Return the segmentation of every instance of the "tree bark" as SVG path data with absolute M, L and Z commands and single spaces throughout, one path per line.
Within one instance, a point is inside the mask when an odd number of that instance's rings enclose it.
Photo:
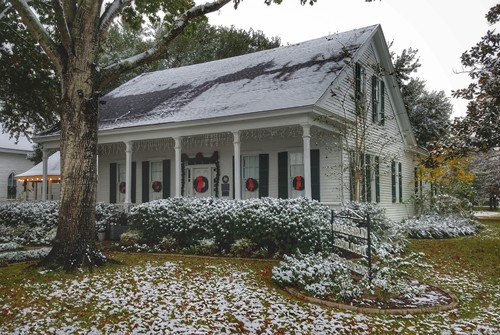
M 92 77 L 94 72 L 92 60 L 94 56 L 90 53 L 88 57 L 80 57 L 78 61 L 68 66 L 68 70 L 62 79 L 61 124 L 61 173 L 63 177 L 61 184 L 58 231 L 51 252 L 40 264 L 44 266 L 59 268 L 69 271 L 84 267 L 90 267 L 102 264 L 107 260 L 97 248 L 95 234 L 95 214 L 97 175 L 97 141 L 98 119 L 98 98 L 92 83 L 96 82 Z

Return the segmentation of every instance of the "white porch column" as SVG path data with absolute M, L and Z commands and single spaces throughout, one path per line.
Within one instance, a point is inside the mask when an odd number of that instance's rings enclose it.
M 42 197 L 42 201 L 46 201 L 47 199 L 47 195 L 48 175 L 48 156 L 47 149 L 42 149 Z
M 175 196 L 180 197 L 182 194 L 181 185 L 182 185 L 181 181 L 182 175 L 181 167 L 182 169 L 181 161 L 182 139 L 182 137 L 176 137 L 174 138 L 175 144 Z
M 127 141 L 126 143 L 125 141 L 126 149 L 125 151 L 126 155 L 126 178 L 125 203 L 127 210 L 129 205 L 131 204 L 131 197 L 132 175 L 132 162 L 133 142 L 131 141 Z
M 234 180 L 235 200 L 241 200 L 241 172 L 240 143 L 240 132 L 236 130 L 233 134 L 234 156 Z
M 310 124 L 302 125 L 303 131 L 303 147 L 304 169 L 304 175 L 305 183 L 304 188 L 305 194 L 305 198 L 312 199 L 311 186 L 311 177 L 310 144 Z

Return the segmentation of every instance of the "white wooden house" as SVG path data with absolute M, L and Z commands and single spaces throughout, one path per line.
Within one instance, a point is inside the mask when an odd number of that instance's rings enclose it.
M 100 107 L 98 200 L 128 204 L 140 203 L 173 196 L 214 197 L 241 199 L 260 197 L 274 197 L 289 198 L 302 196 L 315 199 L 332 206 L 337 206 L 350 199 L 349 145 L 339 127 L 318 119 L 326 116 L 338 124 L 352 122 L 355 88 L 372 103 L 374 116 L 370 126 L 379 138 L 393 138 L 392 142 L 369 140 L 364 158 L 372 162 L 364 189 L 366 201 L 379 202 L 391 217 L 399 219 L 413 214 L 413 207 L 406 202 L 414 192 L 414 171 L 417 156 L 421 154 L 417 147 L 395 78 L 387 45 L 380 25 L 374 25 L 305 42 L 227 59 L 155 72 L 142 74 L 102 97 Z M 58 148 L 58 133 L 48 133 L 35 139 L 47 148 Z
M 3 132 L 3 128 L 0 123 L 0 200 L 14 200 L 20 198 L 24 189 L 21 184 L 16 181 L 15 176 L 18 173 L 26 170 L 33 166 L 33 163 L 26 158 L 33 150 L 31 142 L 25 136 L 20 136 L 17 141 L 8 134 Z

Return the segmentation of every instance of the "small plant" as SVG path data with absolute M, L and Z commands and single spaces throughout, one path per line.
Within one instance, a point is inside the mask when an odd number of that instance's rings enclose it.
M 201 255 L 209 255 L 207 256 L 215 255 L 217 252 L 217 246 L 216 242 L 214 238 L 205 238 L 199 240 L 197 245 L 195 247 L 195 253 Z
M 130 230 L 128 231 L 123 233 L 120 237 L 120 244 L 123 246 L 127 247 L 131 247 L 137 244 L 141 241 L 141 234 L 139 231 L 135 230 Z
M 177 244 L 176 240 L 172 236 L 168 235 L 164 237 L 163 237 L 161 241 L 158 244 L 159 249 L 163 251 L 170 252 L 175 251 L 177 246 Z
M 362 290 L 354 281 L 350 271 L 346 263 L 341 261 L 337 258 L 332 258 L 318 254 L 298 254 L 294 256 L 285 256 L 278 266 L 273 268 L 272 273 L 272 277 L 273 281 L 282 286 L 290 286 L 296 288 L 316 297 L 329 297 L 335 300 L 343 300 L 355 298 L 361 294 Z
M 254 253 L 255 244 L 251 240 L 246 238 L 236 240 L 232 245 L 231 243 L 230 251 L 234 256 L 241 257 L 251 257 Z

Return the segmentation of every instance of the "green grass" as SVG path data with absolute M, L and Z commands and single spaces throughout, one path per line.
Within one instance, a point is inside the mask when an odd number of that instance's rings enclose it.
M 415 251 L 420 251 L 425 253 L 427 259 L 440 266 L 442 270 L 447 273 L 453 273 L 464 270 L 475 273 L 484 280 L 498 283 L 500 271 L 500 220 L 479 220 L 487 227 L 477 235 L 448 239 L 434 240 L 418 239 L 410 240 L 410 248 Z
M 111 264 L 95 269 L 91 272 L 68 274 L 60 272 L 46 272 L 30 266 L 34 263 L 21 263 L 0 267 L 0 325 L 5 324 L 14 329 L 22 325 L 16 325 L 7 311 L 28 309 L 45 313 L 52 312 L 63 320 L 68 317 L 74 318 L 73 322 L 88 330 L 91 326 L 103 331 L 106 324 L 117 324 L 131 318 L 128 310 L 121 310 L 117 313 L 96 309 L 96 299 L 81 305 L 70 299 L 47 302 L 49 301 L 37 291 L 50 292 L 52 287 L 58 288 L 71 286 L 60 283 L 76 281 L 80 282 L 88 278 L 100 282 L 101 287 L 112 288 L 116 286 L 122 288 L 129 284 L 133 293 L 140 289 L 134 282 L 133 277 L 127 278 L 123 272 L 134 273 L 136 268 L 168 262 L 179 264 L 178 273 L 172 274 L 180 280 L 192 280 L 203 283 L 224 278 L 230 278 L 236 268 L 251 274 L 253 284 L 247 287 L 257 290 L 263 287 L 265 291 L 266 303 L 270 306 L 277 300 L 283 300 L 305 306 L 310 316 L 303 316 L 304 320 L 299 322 L 309 322 L 317 317 L 323 317 L 318 310 L 301 301 L 297 301 L 276 288 L 271 281 L 271 269 L 278 261 L 250 260 L 225 258 L 109 252 L 107 256 L 123 264 Z M 500 220 L 481 220 L 487 227 L 479 235 L 441 240 L 411 240 L 409 249 L 425 253 L 424 260 L 433 266 L 423 271 L 419 269 L 415 271 L 415 276 L 429 283 L 434 283 L 455 293 L 461 302 L 454 311 L 409 317 L 384 315 L 366 315 L 355 321 L 347 313 L 343 320 L 338 321 L 339 310 L 327 311 L 335 322 L 342 322 L 342 329 L 354 329 L 343 333 L 364 334 L 366 325 L 372 334 L 390 333 L 394 329 L 398 329 L 401 334 L 443 333 L 443 327 L 461 328 L 461 333 L 493 333 L 483 329 L 498 329 L 500 309 L 499 290 Z M 225 323 L 233 325 L 238 323 L 233 314 L 228 314 Z M 198 295 L 193 298 L 195 302 L 188 308 L 192 308 L 199 299 L 203 303 L 203 295 Z M 281 301 L 278 310 L 288 311 L 289 306 L 283 307 L 285 302 Z M 40 332 L 52 333 L 49 329 L 40 324 Z M 196 290 L 198 294 L 205 289 L 202 283 Z M 164 277 L 165 282 L 171 281 L 172 277 Z M 53 305 L 63 309 L 54 311 Z M 270 313 L 275 308 L 271 306 L 270 311 L 262 313 Z M 115 278 L 120 278 L 121 282 L 117 283 Z M 2 309 L 2 305 L 11 307 Z M 460 333 L 453 330 L 451 334 Z M 265 315 L 266 320 L 271 316 Z

